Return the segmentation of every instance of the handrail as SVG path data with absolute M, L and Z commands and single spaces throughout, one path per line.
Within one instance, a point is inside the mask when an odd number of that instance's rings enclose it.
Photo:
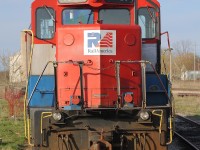
M 117 62 L 124 63 L 139 63 L 150 64 L 150 66 L 151 66 L 159 81 L 164 91 L 166 96 L 167 96 L 168 100 L 168 101 L 171 107 L 171 101 L 166 89 L 160 77 L 159 76 L 159 75 L 156 70 L 152 63 L 150 61 L 142 60 L 137 60 L 139 61 L 135 60 L 137 61 L 119 61 Z
M 169 128 L 170 132 L 170 136 L 169 140 L 166 144 L 168 145 L 172 143 L 173 139 L 173 133 L 172 120 L 172 116 L 171 114 L 169 119 L 170 121 L 170 127 Z
M 171 108 L 171 101 L 166 89 L 163 83 L 156 70 L 150 61 L 141 60 L 139 61 L 115 61 L 116 69 L 117 88 L 117 95 L 120 96 L 120 77 L 119 73 L 120 73 L 119 69 L 120 67 L 120 63 L 140 63 L 142 68 L 143 80 L 143 86 L 142 88 L 143 90 L 146 89 L 146 72 L 145 70 L 146 64 L 150 64 L 156 75 L 159 80 L 160 83 L 163 89 L 164 90 Z M 33 95 L 47 67 L 50 63 L 56 64 L 60 63 L 71 64 L 75 64 L 79 65 L 80 69 L 80 75 L 81 89 L 82 91 L 81 96 L 83 99 L 83 85 L 81 77 L 83 73 L 82 70 L 82 65 L 84 65 L 84 62 L 82 61 L 74 61 L 71 60 L 67 61 L 51 61 L 47 62 L 47 63 L 44 68 L 36 83 L 34 88 L 33 89 L 28 102 L 28 107 L 30 103 Z M 159 134 L 161 134 L 162 125 L 163 111 L 163 110 L 158 109 L 160 110 L 154 110 L 152 113 L 155 115 L 160 117 L 160 123 L 159 130 Z M 144 96 L 143 94 L 143 103 L 142 107 L 143 109 L 147 107 L 146 105 L 146 90 L 142 92 L 145 94 Z M 170 140 L 167 144 L 171 143 L 172 139 L 172 123 L 170 118 Z M 162 113 L 160 114 L 156 113 L 156 111 L 160 111 Z M 40 117 L 43 118 L 43 116 Z M 48 115 L 49 116 L 52 114 Z M 41 132 L 42 134 L 42 131 Z
M 34 35 L 33 31 L 28 29 L 29 30 L 24 29 L 26 30 L 23 30 L 23 32 L 30 32 L 32 37 L 31 46 L 31 50 L 29 63 L 28 72 L 28 76 L 26 82 L 26 89 L 24 99 L 24 123 L 25 137 L 28 138 L 28 144 L 31 145 L 30 140 L 30 133 L 29 135 L 30 123 L 28 118 L 27 120 L 27 113 L 26 108 L 27 110 L 26 106 L 27 108 L 27 102 L 26 102 L 28 90 L 29 81 L 28 78 L 30 75 L 32 62 L 32 58 L 34 46 Z
M 149 63 L 154 71 L 157 77 L 158 78 L 161 85 L 168 99 L 168 103 L 170 104 L 170 107 L 172 107 L 172 103 L 170 98 L 164 85 L 158 74 L 156 70 L 150 61 L 140 60 L 142 61 L 118 61 L 116 62 L 127 63 L 139 63 L 144 64 Z M 164 110 L 153 110 L 152 113 L 153 114 L 160 117 L 159 136 L 161 133 L 162 123 L 163 111 Z M 168 145 L 172 143 L 173 137 L 172 119 L 172 115 L 173 116 L 171 109 L 170 112 L 171 112 L 170 115 L 170 138 L 168 142 L 166 144 Z M 146 104 L 146 99 L 143 98 L 143 104 L 142 109 L 143 108 L 147 107 L 145 106 L 147 105 L 143 105 L 145 104 Z M 146 86 L 143 80 L 142 86 L 143 84 L 143 86 L 141 87 L 145 88 L 146 89 Z M 161 114 L 157 114 L 156 111 L 161 111 Z M 142 75 L 143 73 L 145 77 L 146 76 L 145 73 L 142 72 Z M 143 92 L 144 92 L 144 90 L 143 88 Z M 147 93 L 143 93 L 144 94 L 145 94 Z M 144 86 L 145 86 L 145 87 L 143 87 Z
M 50 63 L 53 63 L 53 61 L 49 61 L 49 63 L 48 61 L 44 68 L 36 83 L 33 89 L 28 101 L 28 105 L 27 105 L 28 107 L 30 103 L 33 95 L 42 77 L 47 67 Z
M 141 60 L 139 61 L 115 61 L 116 64 L 119 64 L 119 68 L 120 67 L 120 63 L 139 63 L 143 64 L 143 68 L 145 67 L 144 64 L 150 64 L 156 75 L 159 80 L 160 83 L 168 99 L 168 101 L 171 107 L 171 101 L 166 89 L 165 88 L 165 87 L 156 70 L 150 61 Z M 73 64 L 78 64 L 80 68 L 80 63 L 83 64 L 85 63 L 82 61 L 74 61 L 68 60 L 70 61 L 49 61 L 45 66 L 34 87 L 29 99 L 28 104 L 29 107 L 30 102 L 35 91 L 40 81 L 42 76 L 43 76 L 44 72 L 49 64 L 50 63 L 58 63 L 56 64 L 60 63 Z M 119 80 L 118 82 L 120 82 L 120 80 L 119 71 L 117 71 L 116 74 L 117 79 Z M 145 105 L 146 97 L 146 96 L 143 96 L 143 102 Z M 144 85 L 143 90 L 146 88 L 146 85 Z M 142 81 L 145 83 L 143 84 L 146 84 L 146 81 Z M 142 76 L 145 76 L 145 72 L 143 73 L 144 75 Z M 116 84 L 120 85 L 120 83 L 118 83 Z M 119 92 L 119 88 L 117 91 Z M 119 86 L 116 87 L 120 88 Z M 146 77 L 143 78 L 146 79 Z M 146 105 L 143 106 L 146 107 Z M 145 94 L 145 91 L 144 92 Z
M 34 92 L 35 92 L 38 85 L 47 67 L 50 63 L 55 64 L 63 63 L 70 64 L 75 64 L 79 65 L 80 69 L 80 74 L 82 74 L 82 69 L 81 64 L 84 64 L 83 61 L 74 61 L 68 60 L 70 61 L 51 61 L 47 62 L 47 63 L 42 71 L 42 72 L 39 77 L 38 80 L 37 80 L 35 85 L 32 91 L 28 101 L 28 105 L 26 106 L 29 106 L 33 96 Z M 81 87 L 83 86 L 82 84 Z M 83 95 L 82 96 L 83 98 Z
M 40 131 L 41 135 L 43 132 L 42 133 L 43 129 L 42 131 L 43 125 L 43 119 L 46 118 L 51 117 L 52 116 L 52 112 L 42 112 L 41 114 L 40 123 L 40 127 L 41 131 L 40 129 L 41 133 Z M 46 116 L 45 117 L 45 115 L 46 115 Z
M 161 140 L 162 126 L 163 114 L 163 110 L 159 109 L 158 110 L 154 110 L 153 109 L 152 114 L 157 116 L 160 117 L 159 130 L 159 137 L 161 142 Z M 161 113 L 156 113 L 159 112 Z

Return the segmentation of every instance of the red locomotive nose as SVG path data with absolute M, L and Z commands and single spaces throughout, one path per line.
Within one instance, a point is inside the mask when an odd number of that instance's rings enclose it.
M 115 107 L 114 103 L 117 98 L 117 93 L 115 89 L 116 85 L 116 79 L 115 62 L 118 60 L 122 60 L 126 61 L 131 60 L 141 60 L 141 43 L 140 38 L 141 34 L 139 26 L 122 26 L 124 25 L 117 26 L 101 24 L 97 24 L 93 25 L 81 25 L 81 28 L 77 28 L 77 25 L 64 26 L 57 29 L 57 61 L 64 61 L 70 60 L 75 61 L 83 61 L 84 63 L 82 67 L 83 85 L 83 89 L 80 88 L 80 67 L 77 65 L 72 63 L 64 64 L 59 64 L 57 69 L 58 97 L 59 107 L 68 107 L 70 104 L 82 106 L 80 104 L 82 100 L 71 98 L 71 95 L 81 95 L 81 89 L 83 93 L 84 107 L 92 108 L 107 107 L 111 108 Z M 141 70 L 140 64 L 124 64 L 123 62 L 120 66 L 120 87 L 122 91 L 120 94 L 125 94 L 126 96 L 124 100 L 127 103 L 133 103 L 135 104 L 128 107 L 133 107 L 138 106 L 141 102 L 141 94 L 140 90 L 141 78 L 140 74 Z M 132 97 L 134 92 L 134 98 Z

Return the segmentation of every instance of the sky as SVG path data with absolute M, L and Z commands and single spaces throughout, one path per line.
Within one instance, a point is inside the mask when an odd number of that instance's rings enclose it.
M 200 17 L 199 19 L 200 11 L 200 0 L 159 0 L 161 7 L 161 31 L 163 32 L 168 31 L 170 35 L 170 41 L 173 48 L 173 43 L 180 41 L 187 40 L 191 41 L 197 44 L 197 52 L 200 47 Z M 0 45 L 1 43 L 0 50 L 0 54 L 3 50 L 6 51 L 10 51 L 15 52 L 20 50 L 20 31 L 29 27 L 30 23 L 30 14 L 31 8 L 30 10 L 32 0 L 0 0 Z M 166 47 L 167 40 L 166 36 L 162 36 L 162 47 Z
M 200 11 L 200 0 L 158 0 L 161 4 L 161 25 L 162 23 L 161 30 L 162 32 L 167 31 L 169 32 L 171 44 L 173 49 L 173 44 L 179 41 L 190 41 L 196 45 L 197 54 L 200 53 L 200 17 L 199 19 Z M 163 46 L 167 45 L 166 44 L 166 37 L 164 36 L 163 35 L 162 40 Z
M 30 7 L 32 0 L 0 0 L 0 53 L 3 51 L 13 51 L 15 52 L 20 50 L 20 33 L 23 29 L 27 29 L 29 27 L 30 23 Z

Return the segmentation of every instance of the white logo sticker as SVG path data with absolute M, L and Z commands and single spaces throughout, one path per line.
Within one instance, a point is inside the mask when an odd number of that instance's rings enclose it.
M 84 55 L 116 55 L 116 31 L 114 30 L 85 30 L 84 33 Z

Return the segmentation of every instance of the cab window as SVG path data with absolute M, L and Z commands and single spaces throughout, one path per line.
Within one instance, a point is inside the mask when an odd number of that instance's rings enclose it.
M 65 9 L 64 11 L 63 9 L 62 17 L 62 21 L 64 25 L 71 24 L 93 24 L 93 11 L 90 9 Z
M 101 9 L 99 12 L 99 19 L 102 23 L 103 24 L 130 24 L 130 13 L 128 9 Z
M 40 39 L 52 39 L 54 37 L 55 29 L 55 18 L 54 20 L 55 15 L 55 11 L 51 8 L 44 6 L 45 7 L 38 8 L 36 11 L 36 36 Z
M 156 34 L 156 13 L 154 9 L 152 8 L 140 8 L 138 14 L 138 22 L 141 27 L 142 31 L 142 38 L 155 38 Z

